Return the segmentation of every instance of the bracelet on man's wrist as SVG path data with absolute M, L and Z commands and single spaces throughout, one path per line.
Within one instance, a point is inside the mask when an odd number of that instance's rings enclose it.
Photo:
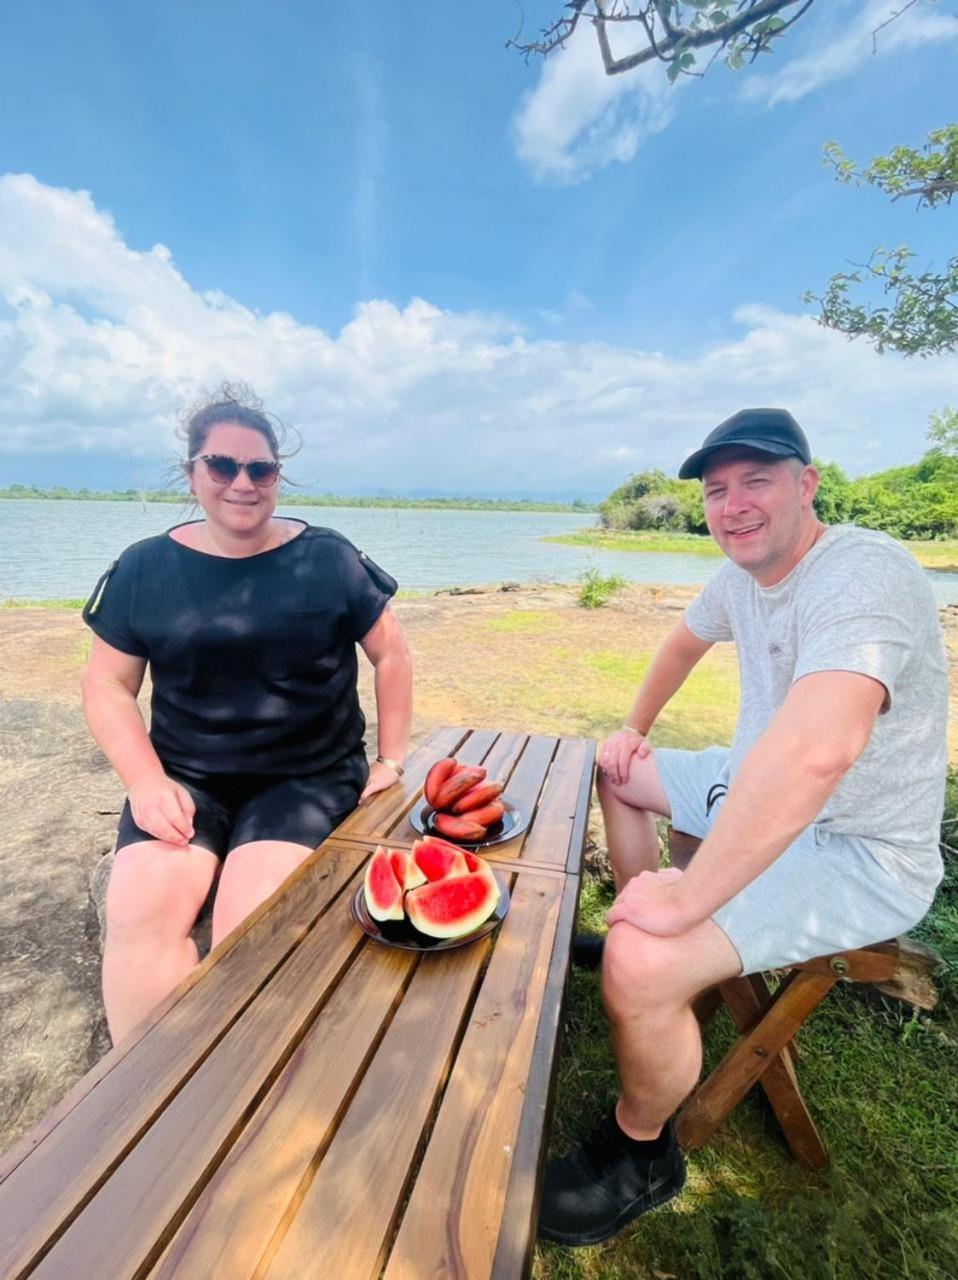
M 631 732 L 639 736 L 645 736 L 642 731 L 627 723 L 623 723 L 621 727 L 623 730 Z
M 376 758 L 376 763 L 383 764 L 395 772 L 398 779 L 404 775 L 405 770 L 403 765 L 393 759 L 380 754 Z

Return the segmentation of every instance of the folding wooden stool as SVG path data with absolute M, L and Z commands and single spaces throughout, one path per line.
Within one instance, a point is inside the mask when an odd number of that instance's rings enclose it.
M 679 1143 L 688 1150 L 703 1146 L 753 1085 L 760 1082 L 795 1158 L 810 1169 L 827 1165 L 828 1155 L 800 1091 L 795 1069 L 795 1034 L 836 983 L 843 980 L 873 984 L 878 990 L 927 1010 L 934 1007 L 938 996 L 930 976 L 943 962 L 932 949 L 904 937 L 854 950 L 821 957 L 789 967 L 773 994 L 762 974 L 737 977 L 703 993 L 693 1005 L 701 1023 L 725 1003 L 739 1031 L 739 1038 L 709 1076 L 697 1086 L 680 1111 L 676 1126 Z M 687 861 L 701 841 L 669 828 L 669 847 L 673 861 Z

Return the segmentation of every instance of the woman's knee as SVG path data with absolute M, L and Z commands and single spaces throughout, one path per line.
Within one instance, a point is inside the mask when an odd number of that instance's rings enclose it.
M 215 858 L 204 851 L 183 850 L 160 842 L 141 842 L 121 848 L 116 855 L 107 890 L 106 915 L 108 941 L 112 943 L 150 934 L 185 936 L 189 933 L 202 906 L 215 873 Z

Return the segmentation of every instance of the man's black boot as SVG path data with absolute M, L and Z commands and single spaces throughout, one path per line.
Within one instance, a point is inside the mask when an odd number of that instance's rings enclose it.
M 571 961 L 573 965 L 579 968 L 595 971 L 601 968 L 605 941 L 605 935 L 583 933 L 575 935 L 572 948 Z
M 685 1181 L 685 1167 L 671 1120 L 653 1142 L 635 1142 L 618 1125 L 613 1108 L 592 1134 L 562 1159 L 550 1161 L 545 1170 L 538 1235 L 568 1246 L 594 1245 L 608 1239 L 641 1214 L 667 1202 L 681 1190 Z

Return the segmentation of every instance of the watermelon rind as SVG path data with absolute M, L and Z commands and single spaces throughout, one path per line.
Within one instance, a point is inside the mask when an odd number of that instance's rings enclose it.
M 460 937 L 475 930 L 487 920 L 498 904 L 500 896 L 499 885 L 493 874 L 480 871 L 452 876 L 427 884 L 408 893 L 405 898 L 406 911 L 413 926 L 426 936 L 443 939 Z
M 364 894 L 366 906 L 370 916 L 380 922 L 404 919 L 403 900 L 403 888 L 394 872 L 390 855 L 391 851 L 380 847 L 375 852 L 367 865 L 364 880 Z

